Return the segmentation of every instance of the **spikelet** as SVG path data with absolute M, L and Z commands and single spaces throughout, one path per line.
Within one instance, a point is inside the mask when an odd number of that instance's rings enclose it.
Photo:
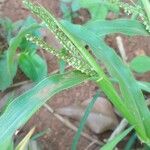
M 121 8 L 122 8 L 127 15 L 136 14 L 137 14 L 140 19 L 141 19 L 143 24 L 144 24 L 147 31 L 150 32 L 150 23 L 144 11 L 141 6 L 140 6 L 136 4 L 136 6 L 131 5 L 127 3 L 122 2 L 119 0 L 110 0 L 111 3 L 114 3 Z
M 92 76 L 96 75 L 96 72 L 90 68 L 90 66 L 83 61 L 71 55 L 70 54 L 66 49 L 58 50 L 57 50 L 50 46 L 44 41 L 41 38 L 33 36 L 29 34 L 27 34 L 26 37 L 27 40 L 32 42 L 33 43 L 49 52 L 58 58 L 63 60 L 65 61 L 71 66 L 77 70 L 81 71 L 81 72 L 86 74 Z
M 65 56 L 60 55 L 59 51 L 57 51 L 54 49 L 48 46 L 48 44 L 41 40 L 36 37 L 29 35 L 26 36 L 28 40 L 29 40 L 41 47 L 45 49 L 45 50 L 49 50 L 52 54 L 64 60 L 70 65 L 76 69 L 91 76 L 96 75 L 96 73 L 92 68 L 89 63 L 80 53 L 79 49 L 78 48 L 72 41 L 70 37 L 68 37 L 67 32 L 65 34 L 65 30 L 57 21 L 46 9 L 39 5 L 35 5 L 31 3 L 31 2 L 27 0 L 23 0 L 23 2 L 28 9 L 29 9 L 40 18 L 44 21 L 48 28 L 54 33 L 55 37 L 59 40 L 60 44 L 62 44 L 67 55 Z
M 63 29 L 56 19 L 50 14 L 52 13 L 49 13 L 46 9 L 39 5 L 35 5 L 31 3 L 31 2 L 27 0 L 23 0 L 23 2 L 28 9 L 29 9 L 40 18 L 41 18 L 43 22 L 44 21 L 48 28 L 54 33 L 55 37 L 59 40 L 60 44 L 62 44 L 66 50 L 68 50 L 71 54 L 76 55 L 77 58 L 78 56 L 80 60 L 81 58 L 77 48 L 64 32 L 65 29 Z

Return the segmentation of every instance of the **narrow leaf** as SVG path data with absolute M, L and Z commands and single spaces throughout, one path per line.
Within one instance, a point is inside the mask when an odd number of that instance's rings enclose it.
M 11 76 L 11 70 L 13 66 L 13 65 L 16 61 L 16 57 L 15 54 L 17 49 L 21 43 L 23 39 L 27 33 L 30 33 L 34 30 L 40 28 L 40 25 L 36 24 L 33 24 L 27 27 L 22 28 L 19 32 L 16 37 L 12 38 L 9 43 L 8 53 L 7 57 L 8 65 L 8 69 L 10 70 L 8 70 Z
M 77 145 L 80 138 L 82 132 L 85 124 L 86 124 L 86 121 L 94 105 L 94 104 L 99 96 L 99 93 L 97 93 L 93 98 L 86 109 L 82 119 L 81 120 L 79 125 L 78 130 L 75 135 L 73 139 L 72 146 L 71 145 L 72 149 L 71 147 L 72 150 L 76 150 Z
M 42 80 L 43 79 L 47 76 L 47 65 L 45 61 L 45 60 L 42 59 L 39 55 L 35 54 L 31 54 L 21 53 L 19 57 L 19 66 L 20 68 L 25 74 L 30 79 L 37 82 L 38 81 Z
M 16 150 L 26 150 L 27 147 L 30 139 L 35 130 L 35 128 L 32 128 L 29 132 L 17 146 L 15 149 Z
M 144 25 L 137 21 L 138 20 L 120 19 L 116 19 L 114 20 L 101 20 L 91 21 L 84 25 L 87 29 L 93 32 L 100 37 L 103 36 L 110 34 L 119 33 L 120 33 L 131 36 L 139 35 L 144 36 L 149 36 L 149 34 L 145 29 Z
M 62 75 L 53 75 L 43 80 L 30 90 L 29 90 L 20 96 L 14 99 L 8 106 L 3 113 L 0 118 L 0 128 L 1 126 L 0 133 L 0 146 L 11 137 L 17 129 L 26 123 L 37 110 L 48 100 L 54 95 L 64 90 L 72 87 L 78 85 L 86 80 L 90 79 L 89 78 L 83 74 L 77 71 L 78 72 L 68 72 Z
M 0 146 L 0 148 L 4 148 L 1 150 L 14 150 L 14 139 L 11 137 L 9 138 L 3 142 Z
M 138 84 L 142 90 L 143 90 L 150 93 L 150 82 L 138 82 Z
M 137 137 L 135 133 L 133 133 L 133 134 L 130 138 L 125 146 L 124 150 L 129 150 L 133 149 L 133 147 L 137 139 Z
M 129 133 L 130 133 L 133 128 L 134 127 L 131 127 L 127 129 L 115 137 L 113 140 L 109 141 L 108 142 L 108 143 L 101 148 L 99 149 L 102 150 L 113 150 L 118 143 Z
M 11 70 L 9 70 L 8 66 L 7 57 L 8 51 L 4 51 L 6 52 L 0 56 L 0 92 L 2 89 L 2 91 L 9 87 L 11 85 L 13 81 L 13 79 L 16 73 L 17 69 L 17 64 L 15 61 L 12 65 Z M 11 71 L 11 75 L 10 73 Z

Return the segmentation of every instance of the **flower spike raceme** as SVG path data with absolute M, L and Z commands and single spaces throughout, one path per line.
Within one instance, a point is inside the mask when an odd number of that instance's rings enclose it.
M 73 56 L 64 48 L 60 50 L 57 50 L 47 44 L 46 42 L 39 38 L 31 35 L 29 34 L 27 34 L 26 37 L 26 39 L 32 42 L 32 43 L 36 43 L 35 44 L 56 56 L 56 57 L 65 61 L 71 66 L 77 70 L 81 71 L 81 72 L 86 74 L 92 76 L 96 75 L 96 72 L 89 67 L 89 65 L 80 59 L 74 56 Z
M 68 54 L 68 59 L 66 61 L 76 69 L 87 74 L 91 76 L 98 74 L 100 76 L 104 74 L 102 70 L 101 70 L 99 66 L 94 59 L 90 54 L 83 46 L 81 48 L 81 42 L 76 39 L 75 38 L 76 43 L 73 43 L 72 41 L 75 37 L 70 36 L 67 31 L 65 33 L 65 30 L 51 14 L 44 8 L 39 5 L 35 5 L 30 2 L 31 1 L 25 0 L 23 2 L 28 9 L 29 7 L 29 9 L 43 20 L 48 28 L 53 32 L 55 36 L 63 46 L 64 47 L 64 51 Z M 41 41 L 42 40 L 35 37 L 32 37 L 32 35 L 27 35 L 27 39 L 39 45 L 39 46 L 46 45 L 46 43 Z M 55 51 L 55 55 L 58 55 L 56 54 L 57 52 L 59 53 L 59 51 Z M 61 54 L 57 54 L 59 55 Z M 76 60 L 76 64 L 75 62 Z

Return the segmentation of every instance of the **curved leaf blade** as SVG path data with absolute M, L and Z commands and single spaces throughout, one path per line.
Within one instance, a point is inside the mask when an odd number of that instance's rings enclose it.
M 81 83 L 90 78 L 83 74 L 78 71 L 73 71 L 75 72 L 68 72 L 64 74 L 60 75 L 60 74 L 53 75 L 43 80 L 30 90 L 26 92 L 20 96 L 14 99 L 8 106 L 0 118 L 0 146 L 9 138 L 13 135 L 16 130 L 29 120 L 34 113 L 48 100 L 54 95 L 64 90 L 80 84 Z
M 87 29 L 93 32 L 99 36 L 104 36 L 109 34 L 120 33 L 131 36 L 139 35 L 144 36 L 149 36 L 149 34 L 145 29 L 144 25 L 143 25 L 139 22 L 137 20 L 121 19 L 117 19 L 115 20 L 97 20 L 92 22 L 88 22 L 88 23 L 84 25 Z
M 17 63 L 14 62 L 11 68 L 11 70 L 9 70 L 8 65 L 7 57 L 8 51 L 7 51 L 2 55 L 0 57 L 0 92 L 2 89 L 2 91 L 4 90 L 12 84 L 14 76 L 15 76 L 17 69 Z M 11 75 L 10 73 L 11 71 Z
M 44 59 L 43 59 L 37 54 L 31 54 L 21 53 L 19 57 L 19 66 L 20 68 L 24 73 L 27 77 L 33 81 L 38 82 L 36 81 L 41 81 L 43 79 L 47 76 L 47 65 Z
M 118 143 L 133 129 L 133 127 L 131 127 L 127 129 L 115 137 L 113 140 L 107 142 L 109 143 L 105 144 L 102 148 L 99 149 L 102 150 L 113 150 Z
M 29 132 L 17 146 L 15 149 L 16 150 L 26 150 L 27 147 L 31 137 L 33 134 L 35 130 L 35 126 L 34 128 L 32 128 Z
M 99 93 L 96 93 L 96 94 L 92 99 L 88 106 L 87 107 L 83 116 L 81 120 L 79 125 L 78 130 L 75 135 L 73 139 L 72 146 L 71 145 L 71 150 L 76 150 L 77 149 L 77 145 L 80 138 L 81 134 L 83 130 L 87 119 L 90 113 L 91 112 L 94 105 L 96 101 L 99 96 Z
M 16 63 L 16 58 L 15 54 L 17 49 L 25 36 L 27 33 L 30 33 L 35 30 L 40 28 L 41 26 L 37 24 L 33 24 L 27 27 L 22 28 L 19 32 L 16 37 L 12 38 L 10 41 L 7 55 L 8 71 L 10 74 L 10 76 L 11 74 L 12 76 L 11 71 L 13 67 L 13 64 Z
M 146 82 L 142 81 L 144 82 L 140 81 L 142 82 L 137 82 L 140 87 L 142 90 L 147 92 L 150 93 L 150 82 Z

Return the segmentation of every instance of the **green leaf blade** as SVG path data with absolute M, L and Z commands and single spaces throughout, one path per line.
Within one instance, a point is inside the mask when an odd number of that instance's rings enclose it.
M 145 29 L 144 25 L 143 25 L 137 21 L 136 20 L 122 19 L 116 19 L 114 20 L 101 20 L 91 21 L 84 25 L 87 29 L 93 32 L 99 36 L 104 36 L 109 34 L 120 33 L 131 36 L 139 35 L 144 36 L 149 36 L 149 34 Z
M 75 135 L 73 139 L 72 146 L 71 145 L 71 150 L 76 150 L 77 145 L 80 138 L 82 132 L 87 119 L 96 101 L 99 96 L 99 93 L 96 93 L 96 94 L 91 101 L 87 107 L 83 116 L 81 120 L 79 125 L 78 130 Z
M 21 53 L 19 57 L 19 65 L 20 69 L 24 72 L 27 77 L 28 77 L 33 81 L 37 82 L 43 79 L 47 76 L 47 65 L 45 61 L 45 60 L 42 59 L 39 55 L 35 54 L 31 54 Z
M 130 63 L 130 65 L 131 69 L 138 73 L 143 73 L 150 72 L 150 57 L 148 56 L 138 56 L 134 58 Z
M 39 25 L 37 24 L 33 24 L 27 27 L 22 28 L 19 32 L 16 37 L 12 38 L 9 44 L 7 59 L 8 63 L 8 73 L 9 71 L 11 76 L 11 69 L 13 68 L 13 64 L 16 63 L 16 51 L 19 46 L 21 43 L 23 39 L 27 33 L 32 33 L 33 30 L 38 29 L 42 26 Z
M 105 144 L 102 148 L 99 149 L 102 150 L 113 150 L 118 143 L 130 132 L 132 132 L 130 131 L 134 128 L 132 127 L 131 127 L 127 129 L 115 137 L 113 140 L 107 142 L 109 143 Z
M 17 64 L 18 63 L 14 62 L 11 68 L 11 70 L 9 70 L 8 65 L 7 57 L 8 51 L 7 51 L 2 55 L 0 57 L 0 92 L 2 89 L 2 91 L 9 87 L 11 85 L 13 81 L 13 79 L 16 73 L 17 69 Z
M 84 82 L 85 81 L 89 79 L 90 78 L 81 73 L 77 71 L 78 72 L 68 72 L 62 75 L 53 75 L 43 80 L 30 90 L 26 92 L 20 96 L 14 99 L 7 107 L 4 112 L 0 117 L 0 128 L 1 126 L 0 135 L 0 146 L 8 139 L 13 135 L 15 131 L 31 118 L 32 115 L 49 99 L 54 95 L 59 92 L 66 89 L 70 88 Z

